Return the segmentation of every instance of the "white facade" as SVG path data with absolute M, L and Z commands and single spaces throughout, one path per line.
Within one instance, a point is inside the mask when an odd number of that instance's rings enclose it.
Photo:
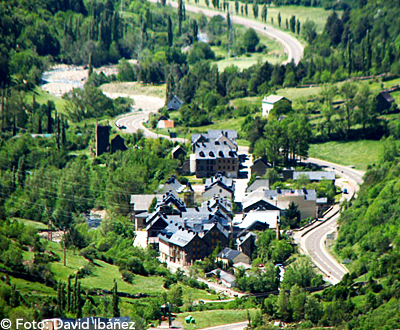
M 264 98 L 262 102 L 262 116 L 268 116 L 270 112 L 273 108 L 276 103 L 283 99 L 285 99 L 284 97 L 275 95 L 269 95 Z

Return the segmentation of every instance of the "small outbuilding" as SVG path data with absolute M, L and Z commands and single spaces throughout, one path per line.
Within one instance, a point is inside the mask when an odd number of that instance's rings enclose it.
M 376 98 L 377 102 L 377 110 L 380 114 L 381 113 L 386 110 L 389 110 L 391 106 L 395 101 L 392 95 L 387 91 L 381 91 L 377 96 Z
M 288 105 L 291 105 L 292 101 L 282 96 L 274 95 L 269 95 L 264 98 L 262 102 L 262 115 L 264 116 L 268 116 L 269 114 L 274 108 L 277 104 L 286 102 L 290 104 Z
M 167 109 L 168 111 L 179 110 L 181 106 L 182 106 L 184 102 L 177 97 L 176 95 L 172 95 L 171 99 L 167 102 Z

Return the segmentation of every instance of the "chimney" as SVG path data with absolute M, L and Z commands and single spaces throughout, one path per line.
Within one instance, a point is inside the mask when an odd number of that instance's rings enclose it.
M 278 194 L 279 194 L 283 193 L 281 192 L 281 188 L 279 187 L 276 188 Z
M 185 217 L 183 224 L 184 224 L 183 227 L 185 229 L 187 229 L 187 220 Z

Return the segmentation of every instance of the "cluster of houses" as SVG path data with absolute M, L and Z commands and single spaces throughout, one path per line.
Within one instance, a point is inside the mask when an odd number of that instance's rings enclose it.
M 236 142 L 237 134 L 232 130 L 215 131 L 211 130 L 206 133 L 192 135 L 192 145 L 191 166 L 197 177 L 205 177 L 203 185 L 192 186 L 189 181 L 181 182 L 174 175 L 157 188 L 157 193 L 146 195 L 131 195 L 131 217 L 137 234 L 135 244 L 145 247 L 150 245 L 159 252 L 161 261 L 175 264 L 176 267 L 185 267 L 210 255 L 218 247 L 224 249 L 218 254 L 217 259 L 234 267 L 242 266 L 246 269 L 251 267 L 251 257 L 255 248 L 256 235 L 253 231 L 270 229 L 275 231 L 278 238 L 280 233 L 279 224 L 290 204 L 295 202 L 303 219 L 316 218 L 320 211 L 327 209 L 327 198 L 317 198 L 317 191 L 304 188 L 296 190 L 290 189 L 271 189 L 268 179 L 263 178 L 271 165 L 263 159 L 257 159 L 250 168 L 251 174 L 259 177 L 247 187 L 245 196 L 241 204 L 242 216 L 234 217 L 232 201 L 235 197 L 235 179 L 238 174 L 240 164 Z M 282 180 L 295 180 L 306 176 L 311 183 L 326 180 L 335 181 L 335 172 L 300 172 L 291 168 L 282 170 Z M 225 285 L 234 287 L 234 276 L 221 270 L 216 270 L 206 276 L 218 276 Z M 178 158 L 186 155 L 186 151 L 179 146 L 173 149 L 173 157 Z

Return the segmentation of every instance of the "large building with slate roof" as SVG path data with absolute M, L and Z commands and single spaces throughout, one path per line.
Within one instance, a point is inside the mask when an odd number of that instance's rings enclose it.
M 238 156 L 237 152 L 238 148 L 236 143 L 237 135 L 236 131 L 232 130 L 210 130 L 206 133 L 198 134 L 193 134 L 191 139 L 192 143 L 193 155 L 191 155 L 191 172 L 195 173 L 197 177 L 208 177 L 214 175 L 218 172 L 225 173 L 226 176 L 236 178 L 238 174 L 239 168 Z

